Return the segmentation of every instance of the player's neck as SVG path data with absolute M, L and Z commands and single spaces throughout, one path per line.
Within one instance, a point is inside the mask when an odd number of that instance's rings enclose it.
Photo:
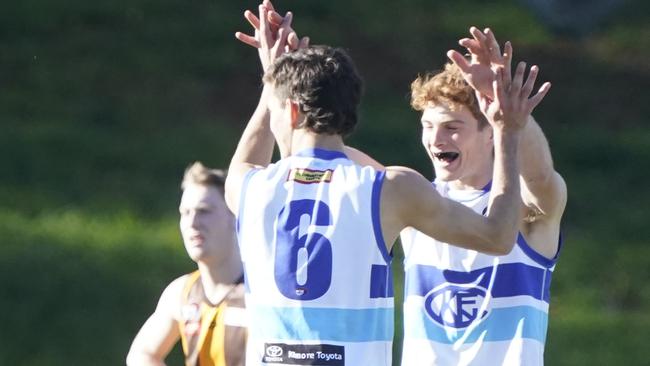
M 304 150 L 317 148 L 322 149 L 336 151 L 343 151 L 344 145 L 342 137 L 338 135 L 318 134 L 302 129 L 295 129 L 291 139 L 291 145 L 289 155 L 292 155 Z
M 220 285 L 230 285 L 237 282 L 241 277 L 243 273 L 243 269 L 238 250 L 233 250 L 229 256 L 220 258 L 217 260 L 208 262 L 200 261 L 197 263 L 203 284 L 207 291 L 208 287 L 214 287 Z M 236 244 L 232 244 L 237 248 Z
M 480 169 L 476 171 L 471 174 L 466 174 L 458 180 L 449 181 L 448 185 L 450 189 L 457 190 L 482 190 L 492 181 L 493 175 L 493 164 L 483 164 Z

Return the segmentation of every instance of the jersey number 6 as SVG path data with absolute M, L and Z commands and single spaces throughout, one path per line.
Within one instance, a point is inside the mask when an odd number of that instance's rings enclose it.
M 287 205 L 283 207 L 278 216 L 274 274 L 276 283 L 280 292 L 287 298 L 298 300 L 314 300 L 324 295 L 330 287 L 332 276 L 332 247 L 330 241 L 324 236 L 312 230 L 317 226 L 330 226 L 332 222 L 329 206 L 320 201 L 305 199 L 292 201 Z

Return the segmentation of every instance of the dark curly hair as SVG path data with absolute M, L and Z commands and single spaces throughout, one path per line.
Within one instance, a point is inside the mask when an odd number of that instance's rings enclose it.
M 343 49 L 326 46 L 313 46 L 286 54 L 278 58 L 265 74 L 264 81 L 274 86 L 276 90 L 276 95 L 281 99 L 288 98 L 296 102 L 305 118 L 299 127 L 308 129 L 318 134 L 325 134 L 346 136 L 352 132 L 358 120 L 357 108 L 360 102 L 363 87 L 363 83 L 350 57 Z

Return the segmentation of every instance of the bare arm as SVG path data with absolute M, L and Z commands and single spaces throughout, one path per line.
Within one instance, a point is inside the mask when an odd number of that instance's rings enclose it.
M 469 209 L 443 199 L 435 193 L 429 183 L 416 173 L 398 169 L 387 168 L 385 189 L 382 193 L 382 224 L 389 239 L 394 239 L 397 232 L 407 226 L 411 226 L 441 241 L 492 254 L 504 254 L 510 251 L 514 243 L 521 219 L 519 207 L 520 202 L 519 172 L 518 167 L 519 157 L 517 153 L 521 132 L 525 125 L 531 112 L 541 101 L 549 89 L 542 87 L 538 93 L 530 97 L 535 77 L 533 71 L 524 84 L 525 63 L 520 63 L 511 82 L 510 71 L 498 67 L 493 85 L 494 100 L 490 100 L 483 95 L 479 95 L 479 103 L 482 113 L 486 116 L 494 131 L 494 151 L 495 155 L 491 193 L 486 217 L 482 217 Z
M 563 179 L 554 169 L 550 149 L 546 138 L 540 127 L 531 115 L 523 132 L 520 144 L 521 177 L 522 189 L 522 198 L 529 212 L 527 216 L 529 220 L 547 219 L 559 221 L 565 207 L 567 195 L 566 186 Z
M 226 190 L 225 199 L 230 210 L 237 216 L 241 188 L 244 178 L 251 169 L 268 165 L 271 161 L 274 144 L 274 139 L 269 124 L 269 118 L 268 101 L 270 97 L 270 88 L 265 85 L 258 104 L 242 135 L 232 159 L 229 168 L 229 172 L 226 182 Z M 259 5 L 259 19 L 257 18 L 259 29 L 256 29 L 256 38 L 259 43 L 258 51 L 262 67 L 265 72 L 275 59 L 284 52 L 290 28 L 292 17 L 290 13 L 285 17 L 276 35 L 273 31 L 269 19 L 269 15 L 272 10 L 263 5 Z
M 528 221 L 543 218 L 558 221 L 564 209 L 566 202 L 566 186 L 561 176 L 555 172 L 548 143 L 540 127 L 532 116 L 528 116 L 528 122 L 523 130 L 520 145 L 520 155 L 522 194 L 522 199 L 527 211 L 526 217 Z M 506 84 L 510 83 L 509 75 L 513 54 L 513 49 L 510 42 L 506 42 L 502 54 L 494 33 L 488 28 L 482 31 L 475 27 L 470 27 L 471 38 L 464 38 L 459 41 L 460 45 L 466 48 L 470 55 L 469 60 L 456 51 L 449 51 L 448 56 L 461 70 L 466 81 L 479 93 L 490 98 L 494 97 L 491 84 L 496 77 L 497 68 L 502 68 L 506 69 Z M 531 74 L 528 78 L 527 83 L 522 88 L 524 93 L 532 91 L 539 69 L 536 65 L 530 68 Z M 544 83 L 540 89 L 547 92 L 550 87 L 550 83 Z
M 236 215 L 238 214 L 239 197 L 244 178 L 249 171 L 254 168 L 267 166 L 271 161 L 274 145 L 274 138 L 271 132 L 269 124 L 269 112 L 267 106 L 267 101 L 269 90 L 265 86 L 258 104 L 241 137 L 235 152 L 230 163 L 226 184 L 225 196 L 226 202 L 231 211 Z
M 440 241 L 452 243 L 461 247 L 496 255 L 506 254 L 510 251 L 515 240 L 520 218 L 518 209 L 519 195 L 517 160 L 518 134 L 499 134 L 495 135 L 495 166 L 489 208 L 487 216 L 482 216 L 461 204 L 440 196 L 426 179 L 419 174 L 409 169 L 392 167 L 387 168 L 386 179 L 382 193 L 381 216 L 387 243 L 392 243 L 401 229 L 410 226 Z
M 130 366 L 154 366 L 165 365 L 164 360 L 180 337 L 176 319 L 179 309 L 182 286 L 185 276 L 174 281 L 163 291 L 155 311 L 147 320 L 137 334 L 132 343 L 128 353 L 126 363 Z

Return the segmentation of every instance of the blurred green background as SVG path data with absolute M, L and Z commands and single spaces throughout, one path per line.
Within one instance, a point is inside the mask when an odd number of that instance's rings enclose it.
M 195 159 L 216 167 L 225 167 L 261 90 L 256 51 L 235 41 L 233 32 L 250 28 L 242 16 L 244 9 L 256 9 L 256 1 L 194 0 L 66 1 L 24 0 L 4 3 L 0 12 L 0 325 L 0 365 L 122 365 L 131 340 L 156 303 L 161 290 L 172 279 L 195 268 L 184 252 L 177 227 L 178 186 L 184 168 Z M 491 26 L 501 41 L 512 40 L 516 58 L 540 64 L 541 79 L 553 82 L 553 88 L 535 114 L 549 138 L 557 168 L 569 185 L 569 201 L 564 221 L 565 243 L 554 277 L 546 360 L 549 365 L 648 365 L 650 349 L 644 345 L 650 337 L 650 214 L 650 197 L 644 187 L 650 176 L 650 130 L 645 123 L 650 113 L 650 7 L 645 0 L 624 0 L 595 16 L 579 6 L 594 6 L 595 2 L 575 1 L 576 10 L 559 9 L 571 21 L 559 27 L 532 9 L 533 0 L 378 1 L 276 1 L 276 7 L 295 11 L 295 28 L 316 42 L 346 47 L 367 82 L 359 129 L 349 142 L 387 164 L 409 165 L 431 178 L 431 166 L 419 142 L 419 115 L 408 108 L 409 83 L 420 73 L 441 68 L 447 50 L 455 47 L 470 25 Z M 182 364 L 176 348 L 169 364 Z M 399 275 L 401 264 L 398 251 L 395 266 Z

